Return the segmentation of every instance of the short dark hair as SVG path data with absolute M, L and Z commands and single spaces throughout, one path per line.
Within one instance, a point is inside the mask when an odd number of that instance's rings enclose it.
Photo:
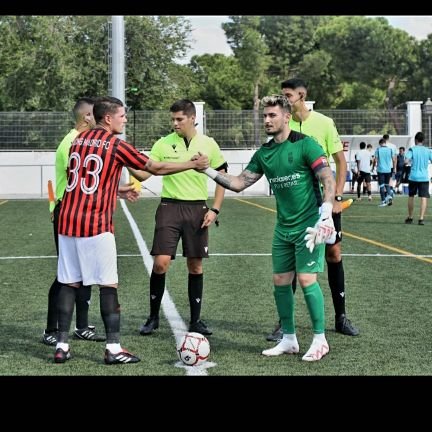
M 119 107 L 125 106 L 121 100 L 114 97 L 106 96 L 100 97 L 95 99 L 93 110 L 94 118 L 97 124 L 103 119 L 106 114 L 115 114 Z
M 379 141 L 379 144 L 385 144 L 386 140 L 383 138 L 382 137 Z
M 367 146 L 367 148 L 372 148 L 373 147 L 372 144 L 368 143 Z
M 424 136 L 423 132 L 417 132 L 414 138 L 415 138 L 415 140 L 422 143 L 424 140 Z
M 389 135 L 388 134 L 384 134 L 383 137 L 383 139 L 387 141 L 389 139 Z
M 87 104 L 93 106 L 94 104 L 94 99 L 89 97 L 80 97 L 76 102 L 72 110 L 73 115 L 75 120 L 76 121 L 80 120 L 82 107 Z
M 405 147 L 401 146 L 400 148 L 399 146 L 399 150 L 401 150 L 405 151 Z
M 306 82 L 303 80 L 299 78 L 294 78 L 283 81 L 281 84 L 281 89 L 288 88 L 294 90 L 298 88 L 303 87 L 307 90 L 308 87 Z
M 187 99 L 182 99 L 173 103 L 173 104 L 170 108 L 170 112 L 173 113 L 182 111 L 187 117 L 196 116 L 196 108 L 194 104 L 191 100 Z
M 366 143 L 364 142 L 360 142 L 360 149 L 365 149 L 366 147 Z

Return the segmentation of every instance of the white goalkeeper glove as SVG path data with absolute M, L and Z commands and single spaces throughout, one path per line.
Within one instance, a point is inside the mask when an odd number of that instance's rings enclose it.
M 306 246 L 310 251 L 312 253 L 315 247 L 315 245 L 325 243 L 330 244 L 334 244 L 336 240 L 336 232 L 333 221 L 332 216 L 332 204 L 326 202 L 322 204 L 320 211 L 320 217 L 314 227 L 310 227 L 306 228 L 306 234 L 304 238 L 306 242 Z

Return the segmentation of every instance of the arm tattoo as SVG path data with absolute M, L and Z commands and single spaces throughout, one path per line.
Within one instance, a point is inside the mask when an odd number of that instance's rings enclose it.
M 262 176 L 262 174 L 260 174 L 254 173 L 248 170 L 244 170 L 240 175 L 240 177 L 243 181 L 245 185 L 244 189 L 252 185 L 258 181 Z
M 244 170 L 239 176 L 235 176 L 224 173 L 219 172 L 214 179 L 214 181 L 223 187 L 232 191 L 239 192 L 243 190 L 257 182 L 262 176 L 262 174 L 257 174 L 252 172 L 248 170 Z
M 336 184 L 331 169 L 328 167 L 323 167 L 317 174 L 318 178 L 322 184 L 324 189 L 324 201 L 333 203 L 335 195 L 335 188 Z
M 231 184 L 231 180 L 230 178 L 231 176 L 227 174 L 219 172 L 215 178 L 214 179 L 215 182 L 223 187 L 227 189 L 233 190 Z

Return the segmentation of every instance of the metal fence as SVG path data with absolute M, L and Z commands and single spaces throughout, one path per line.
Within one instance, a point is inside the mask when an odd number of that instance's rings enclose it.
M 382 135 L 386 133 L 390 135 L 405 135 L 408 133 L 407 118 L 407 110 L 321 110 L 318 112 L 333 118 L 337 127 L 339 134 L 344 135 Z
M 71 113 L 57 112 L 0 112 L 0 150 L 50 150 L 55 149 L 63 137 L 73 126 L 73 119 Z
M 55 149 L 64 136 L 73 126 L 73 121 L 70 113 L 60 112 L 0 112 L 0 151 L 11 150 L 36 150 L 51 151 Z M 252 110 L 244 111 L 233 111 L 222 110 L 205 112 L 204 130 L 217 141 L 222 149 L 253 149 L 259 147 L 266 139 L 262 125 L 262 119 L 260 113 L 256 119 Z M 405 110 L 319 110 L 324 114 L 333 118 L 341 135 L 380 135 L 386 133 L 393 135 L 402 135 L 407 134 L 407 115 Z M 149 150 L 154 142 L 171 131 L 170 117 L 168 111 L 130 111 L 128 115 L 128 123 L 126 129 L 127 140 L 141 149 Z M 429 118 L 423 115 L 423 128 L 430 144 L 430 129 L 428 125 Z
M 432 126 L 432 122 L 431 115 L 425 114 L 423 111 L 422 116 L 422 130 L 424 134 L 425 138 L 424 145 L 427 146 L 432 147 L 432 140 L 431 142 L 432 136 L 431 128 Z

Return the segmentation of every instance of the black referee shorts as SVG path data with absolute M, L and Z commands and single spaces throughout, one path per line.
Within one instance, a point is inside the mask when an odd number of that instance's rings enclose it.
M 187 201 L 162 198 L 155 215 L 155 228 L 151 255 L 169 255 L 174 260 L 180 238 L 182 238 L 183 256 L 191 258 L 208 258 L 208 227 L 201 228 L 206 213 L 208 209 L 205 201 Z

